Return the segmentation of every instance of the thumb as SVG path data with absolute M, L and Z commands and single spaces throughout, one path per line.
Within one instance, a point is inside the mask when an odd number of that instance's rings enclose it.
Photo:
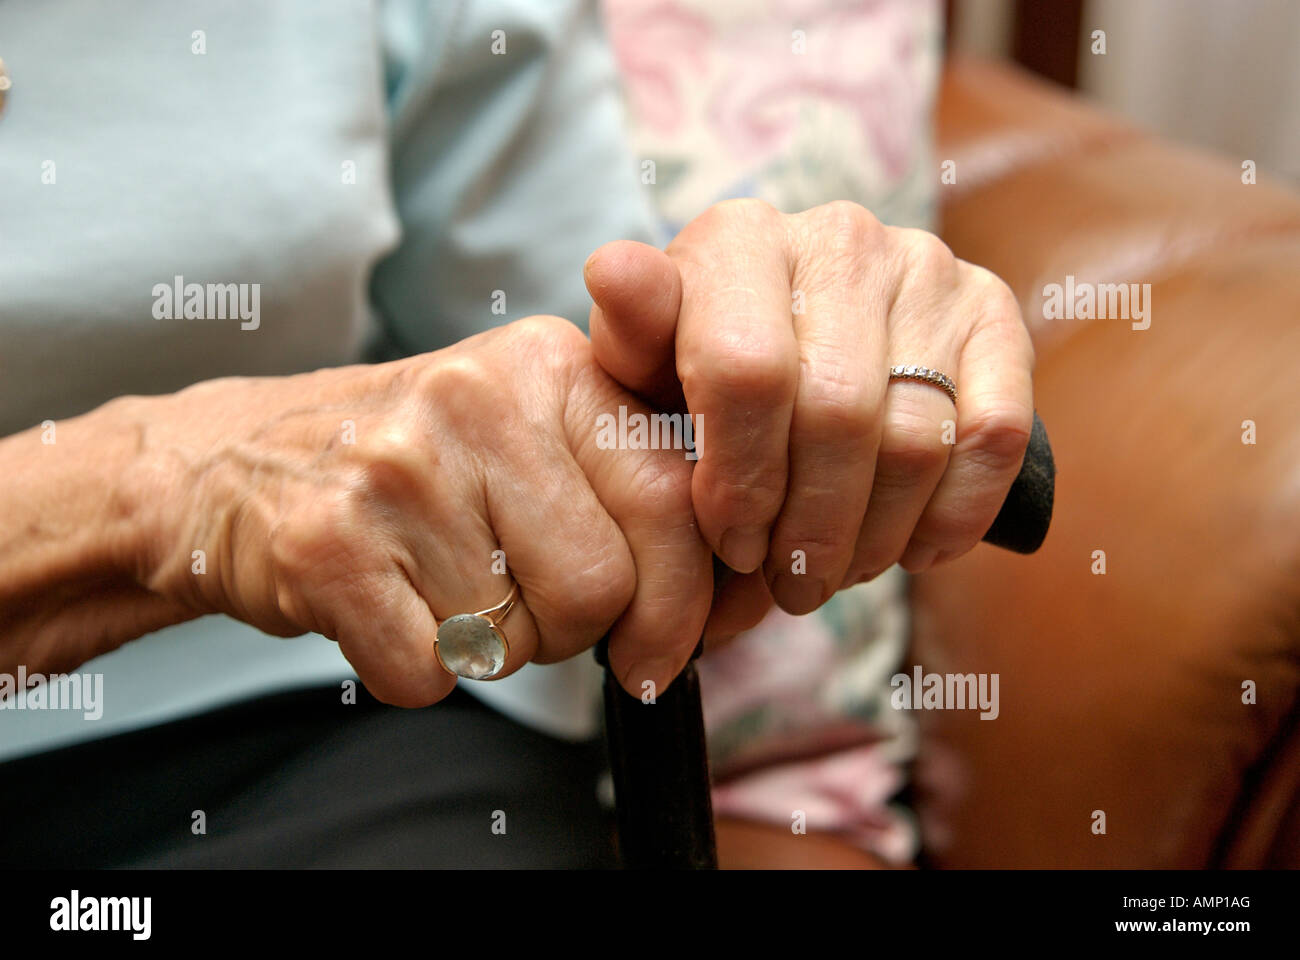
M 679 270 L 664 252 L 652 246 L 631 241 L 615 241 L 598 248 L 584 265 L 584 279 L 594 303 L 590 315 L 590 336 L 595 358 L 602 368 L 627 389 L 641 396 L 657 409 L 668 412 L 686 409 L 675 365 L 675 337 L 682 292 Z

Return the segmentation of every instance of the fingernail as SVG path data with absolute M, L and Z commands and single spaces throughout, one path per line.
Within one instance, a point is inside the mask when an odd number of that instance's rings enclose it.
M 899 564 L 910 573 L 920 573 L 930 568 L 939 552 L 939 547 L 923 544 L 913 543 L 908 546 L 899 560 Z
M 771 588 L 771 592 L 778 605 L 788 613 L 798 615 L 809 613 L 822 605 L 825 587 L 824 581 L 797 574 L 781 573 L 774 578 Z
M 768 548 L 768 534 L 765 527 L 736 527 L 725 531 L 720 540 L 719 550 L 722 558 L 732 569 L 742 573 L 750 573 L 759 567 L 766 556 Z
M 624 678 L 624 689 L 644 702 L 651 702 L 665 691 L 676 675 L 678 665 L 676 659 L 671 657 L 660 657 L 640 661 L 628 670 Z

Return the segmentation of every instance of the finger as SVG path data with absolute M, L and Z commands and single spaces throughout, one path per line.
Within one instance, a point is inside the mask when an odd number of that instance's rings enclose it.
M 858 539 L 848 583 L 872 578 L 898 561 L 908 569 L 915 558 L 902 556 L 916 524 L 945 470 L 951 447 L 943 439 L 944 423 L 954 421 L 955 409 L 944 391 L 927 384 L 894 380 L 887 388 L 882 432 L 868 506 Z
M 487 491 L 494 485 L 490 478 L 475 496 L 463 496 L 449 502 L 457 505 L 456 514 L 439 516 L 434 507 L 423 516 L 438 519 L 437 525 L 417 530 L 437 530 L 437 535 L 424 537 L 419 559 L 411 572 L 411 580 L 428 605 L 440 628 L 451 617 L 492 609 L 506 599 L 517 584 L 514 604 L 503 614 L 490 615 L 506 645 L 502 664 L 475 663 L 474 669 L 497 669 L 489 676 L 467 678 L 493 680 L 507 677 L 532 660 L 541 660 L 550 646 L 543 644 L 541 630 L 529 604 L 539 604 L 547 594 L 535 561 L 508 536 L 520 516 L 518 505 L 500 500 Z M 452 673 L 459 673 L 452 649 L 440 649 L 442 666 Z M 494 530 L 485 518 L 491 516 L 503 517 L 502 530 Z M 544 500 L 547 492 L 538 490 L 538 497 Z
M 703 636 L 706 649 L 716 644 L 721 644 L 758 625 L 774 604 L 762 571 L 756 571 L 749 574 L 732 574 L 720 584 L 715 583 L 714 598 Z
M 590 338 L 597 362 L 623 386 L 650 401 L 656 409 L 674 411 L 686 409 L 676 371 L 674 340 L 681 300 L 681 283 L 678 270 L 665 253 L 651 246 L 630 241 L 616 241 L 600 247 L 586 262 L 583 277 L 594 302 L 590 316 Z
M 406 707 L 426 706 L 443 698 L 454 686 L 454 679 L 441 670 L 432 654 L 437 622 L 408 574 L 414 563 L 397 531 L 378 522 L 368 500 L 342 495 L 321 500 L 304 500 L 274 530 L 268 546 L 275 560 L 274 590 L 277 605 L 291 621 L 334 639 L 369 691 L 383 702 Z M 375 473 L 391 477 L 397 472 L 382 466 Z
M 634 591 L 626 610 L 610 632 L 609 665 L 625 690 L 640 697 L 648 688 L 655 695 L 666 689 L 688 660 L 702 634 L 712 595 L 711 553 L 699 536 L 691 498 L 691 464 L 684 449 L 604 449 L 596 441 L 596 414 L 620 403 L 626 403 L 628 417 L 648 417 L 651 411 L 622 390 L 604 371 L 592 364 L 585 374 L 589 386 L 578 390 L 591 401 L 570 406 L 575 455 L 600 500 L 623 534 L 635 566 Z
M 346 542 L 364 543 L 387 558 L 392 575 L 367 604 L 354 608 L 366 614 L 355 630 L 367 638 L 362 660 L 386 657 L 381 671 L 390 684 L 407 683 L 437 672 L 439 688 L 454 686 L 454 676 L 440 664 L 433 645 L 442 622 L 458 614 L 472 614 L 494 606 L 506 596 L 513 584 L 502 558 L 498 538 L 484 517 L 490 516 L 482 462 L 474 456 L 456 456 L 460 470 L 447 470 L 428 445 L 422 423 L 406 421 L 370 431 L 358 445 L 358 459 L 364 463 L 368 509 L 352 524 Z M 523 597 L 500 623 L 509 648 L 498 677 L 508 675 L 533 658 L 539 646 L 538 632 Z M 396 607 L 411 625 L 405 631 L 382 625 L 382 615 Z M 373 504 L 384 505 L 377 513 Z
M 616 521 L 596 495 L 585 472 L 573 457 L 568 425 L 557 419 L 544 425 L 525 420 L 501 426 L 499 440 L 483 453 L 487 476 L 485 512 L 498 536 L 504 560 L 520 585 L 520 595 L 537 625 L 537 648 L 532 658 L 541 664 L 564 660 L 598 643 L 627 607 L 636 588 L 636 567 L 627 542 Z M 571 334 L 587 343 L 575 327 Z
M 491 517 L 510 571 L 521 586 L 521 596 L 536 625 L 537 647 L 531 658 L 542 664 L 564 660 L 595 645 L 626 610 L 636 588 L 635 557 L 618 523 L 596 495 L 584 470 L 573 458 L 566 434 L 535 439 L 507 434 L 501 447 L 487 459 L 490 464 L 486 515 Z
M 868 258 L 883 245 L 884 229 L 865 209 L 848 203 L 818 207 L 792 219 L 797 267 L 792 282 L 802 301 L 793 316 L 800 361 L 797 393 L 789 434 L 789 475 L 785 502 L 774 528 L 765 570 L 773 598 L 787 613 L 806 614 L 817 608 L 838 589 L 849 570 L 867 508 L 887 386 L 886 352 L 887 348 L 886 297 L 868 287 Z
M 798 380 L 799 356 L 791 316 L 790 265 L 782 217 L 771 206 L 754 201 L 730 201 L 716 205 L 686 227 L 668 249 L 681 274 L 683 292 L 676 342 L 677 371 L 690 412 L 698 418 L 697 433 L 702 437 L 701 456 L 692 481 L 695 509 L 705 541 L 732 569 L 746 573 L 758 568 L 767 554 L 771 527 L 785 499 L 788 468 L 788 436 Z
M 370 693 L 382 702 L 402 707 L 424 707 L 441 700 L 454 688 L 456 679 L 441 668 L 432 652 L 437 624 L 427 604 L 403 570 L 396 566 L 384 575 L 357 578 L 334 586 L 335 599 L 345 608 L 332 635 Z
M 991 526 L 1023 462 L 1033 424 L 1032 370 L 1034 361 L 1032 344 L 1012 292 L 986 269 L 960 264 L 965 292 L 959 309 L 974 319 L 974 330 L 963 347 L 959 364 L 956 441 L 945 472 L 913 531 L 907 552 L 918 558 L 932 557 L 931 563 L 962 555 L 976 545 Z
M 947 393 L 932 384 L 892 379 L 886 388 L 883 424 L 871 494 L 847 584 L 874 577 L 897 561 L 911 570 L 919 558 L 905 552 L 914 527 L 944 473 L 955 437 L 957 411 Z M 955 256 L 939 238 L 922 230 L 891 228 L 888 248 L 896 263 L 888 317 L 888 343 L 885 366 L 910 365 L 936 369 L 951 376 L 957 365 L 964 328 L 954 311 L 960 279 Z

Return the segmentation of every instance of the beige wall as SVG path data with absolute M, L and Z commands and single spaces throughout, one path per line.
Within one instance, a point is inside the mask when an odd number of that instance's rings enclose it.
M 1162 135 L 1216 150 L 1237 161 L 1253 159 L 1261 171 L 1300 180 L 1300 3 L 1295 0 L 1088 0 L 1085 6 L 1080 67 L 1080 88 L 1109 108 Z M 1007 55 L 1013 7 L 1011 0 L 958 0 L 952 41 L 957 49 L 989 56 Z M 1104 56 L 1091 53 L 1091 32 L 1105 30 L 1107 51 Z
M 1013 5 L 1012 0 L 955 0 L 953 21 L 950 25 L 951 33 L 949 42 L 954 49 L 965 53 L 989 57 L 1003 58 L 1009 55 Z

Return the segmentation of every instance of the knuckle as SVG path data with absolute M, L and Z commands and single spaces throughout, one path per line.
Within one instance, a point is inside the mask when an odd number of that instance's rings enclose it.
M 603 632 L 627 609 L 636 593 L 637 579 L 635 564 L 626 549 L 611 546 L 586 552 L 585 559 L 570 564 L 563 572 L 562 582 L 558 584 L 555 607 L 567 628 L 578 634 Z
M 878 473 L 884 477 L 904 479 L 919 476 L 925 476 L 941 471 L 949 456 L 948 447 L 943 442 L 939 427 L 920 416 L 896 413 L 892 415 L 884 430 L 878 454 Z
M 944 241 L 934 234 L 924 230 L 915 228 L 897 228 L 897 239 L 906 262 L 911 271 L 918 276 L 932 280 L 936 278 L 955 278 L 957 271 L 957 259 Z
M 816 220 L 822 231 L 838 245 L 856 248 L 872 246 L 880 239 L 884 228 L 879 219 L 866 208 L 857 203 L 841 199 L 824 204 L 814 209 Z
M 362 499 L 393 503 L 403 503 L 419 498 L 426 484 L 426 479 L 437 466 L 430 458 L 423 432 L 407 420 L 395 420 L 385 424 L 379 429 L 367 431 L 363 439 L 359 438 L 355 455 L 357 474 L 354 491 Z
M 703 385 L 706 393 L 720 393 L 727 397 L 742 398 L 750 405 L 766 407 L 789 403 L 793 398 L 798 380 L 798 358 L 790 351 L 778 350 L 754 340 L 714 334 L 705 342 L 704 349 L 681 362 L 681 382 L 689 397 Z
M 838 517 L 831 510 L 818 515 L 801 515 L 787 523 L 783 518 L 781 530 L 773 537 L 772 554 L 787 563 L 796 549 L 806 554 L 807 570 L 820 573 L 844 564 L 847 560 L 844 552 L 853 545 L 857 531 L 848 529 L 842 517 Z
M 729 526 L 739 525 L 750 526 L 768 524 L 775 518 L 785 499 L 786 479 L 784 471 L 767 471 L 741 476 L 715 475 L 714 481 L 708 485 L 707 501 L 710 510 L 723 519 L 724 525 Z
M 313 617 L 300 592 L 296 589 L 294 584 L 289 583 L 277 577 L 273 583 L 274 600 L 276 608 L 285 619 L 294 624 L 314 623 L 318 618 Z
M 1019 301 L 1011 287 L 996 274 L 985 268 L 958 260 L 963 284 L 969 289 L 976 308 L 975 312 L 983 325 L 994 325 L 1002 329 L 1008 341 L 1024 348 L 1032 353 L 1032 346 L 1027 328 L 1024 323 Z
M 968 504 L 952 502 L 930 505 L 915 533 L 927 542 L 939 546 L 946 551 L 966 550 L 976 544 L 991 522 L 970 510 Z
M 818 439 L 854 439 L 869 435 L 875 427 L 877 416 L 876 409 L 864 385 L 850 376 L 823 373 L 808 378 L 810 384 L 805 397 L 801 397 L 796 411 L 799 429 Z
M 846 280 L 853 282 L 870 269 L 872 261 L 885 243 L 885 226 L 868 210 L 859 204 L 845 200 L 835 200 L 789 218 L 794 247 L 805 254 L 799 261 L 791 282 L 801 288 L 823 288 L 829 290 L 842 286 Z
M 513 322 L 509 327 L 513 334 L 537 346 L 563 350 L 572 348 L 574 342 L 585 342 L 585 337 L 579 328 L 566 319 L 555 315 L 533 315 Z
M 267 536 L 267 552 L 278 583 L 297 583 L 313 578 L 328 565 L 335 562 L 350 549 L 343 531 L 351 527 L 354 520 L 355 508 L 347 496 L 339 492 L 332 495 L 300 501 L 271 527 Z
M 538 367 L 550 373 L 572 370 L 590 356 L 590 344 L 582 330 L 566 319 L 552 315 L 534 315 L 514 322 L 506 327 L 510 337 L 510 349 L 515 358 L 525 358 L 530 367 Z
M 496 386 L 497 378 L 483 358 L 475 352 L 463 351 L 448 354 L 439 358 L 439 362 L 416 368 L 412 375 L 415 385 L 411 400 L 419 412 L 427 411 L 430 400 L 436 403 L 437 412 L 455 421 L 481 414 L 485 397 L 496 397 L 500 392 Z
M 537 315 L 520 320 L 511 325 L 512 339 L 510 346 L 512 362 L 526 364 L 533 376 L 540 376 L 548 386 L 558 388 L 563 395 L 571 392 L 575 384 L 594 365 L 594 356 L 590 343 L 582 330 L 564 318 L 551 315 Z M 500 388 L 494 385 L 494 392 Z
M 472 467 L 480 461 L 474 452 L 493 448 L 506 435 L 515 435 L 530 411 L 525 398 L 531 396 L 508 368 L 493 362 L 494 354 L 481 351 L 454 351 L 421 373 L 420 387 L 403 408 L 404 432 L 421 457 L 420 466 L 427 483 L 436 484 L 445 478 L 440 468 L 447 463 L 455 474 Z M 536 354 L 523 354 L 531 365 Z M 458 451 L 459 456 L 448 454 L 449 450 Z
M 1031 410 L 1019 404 L 1006 404 L 984 406 L 967 417 L 964 424 L 965 434 L 963 445 L 973 455 L 980 457 L 992 468 L 1003 469 L 1016 465 L 1023 459 L 1032 431 L 1033 415 Z
M 631 488 L 639 508 L 649 517 L 665 519 L 692 514 L 691 488 L 692 471 L 689 463 L 675 451 L 663 455 L 656 455 L 643 462 L 636 470 L 631 482 Z
M 1019 303 L 1013 291 L 998 275 L 984 267 L 963 263 L 963 269 L 967 274 L 985 306 L 987 315 L 1000 318 L 1006 317 L 1013 318 L 1019 323 L 1020 317 Z

